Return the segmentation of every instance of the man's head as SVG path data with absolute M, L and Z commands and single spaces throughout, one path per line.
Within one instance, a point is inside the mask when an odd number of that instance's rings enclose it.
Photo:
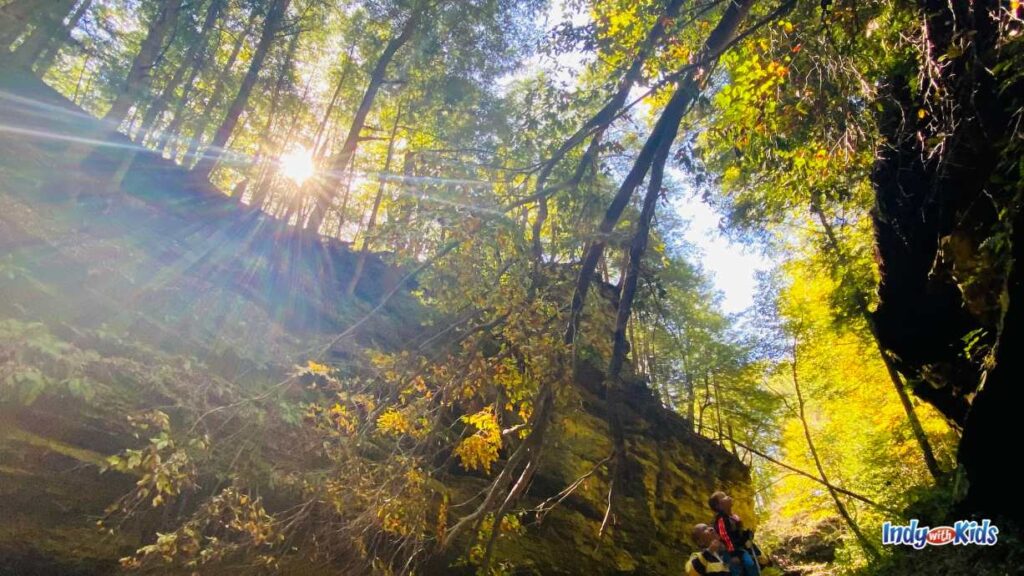
M 706 524 L 702 523 L 697 523 L 693 528 L 691 534 L 694 541 L 699 547 L 704 548 L 706 545 L 707 532 L 710 527 Z
M 721 491 L 715 491 L 709 498 L 708 504 L 713 511 L 725 514 L 731 514 L 733 500 L 725 493 Z
M 714 529 L 707 524 L 699 523 L 694 526 L 692 530 L 692 535 L 693 539 L 699 548 L 704 549 L 717 549 L 720 542 Z

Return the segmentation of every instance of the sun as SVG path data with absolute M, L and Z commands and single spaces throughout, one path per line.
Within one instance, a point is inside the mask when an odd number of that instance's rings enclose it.
M 283 175 L 297 184 L 301 185 L 307 180 L 315 174 L 315 168 L 311 151 L 304 147 L 299 146 L 294 148 L 282 155 L 279 159 L 280 170 Z

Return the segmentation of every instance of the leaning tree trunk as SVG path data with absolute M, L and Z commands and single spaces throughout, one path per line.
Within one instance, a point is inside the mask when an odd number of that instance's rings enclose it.
M 143 42 L 139 52 L 134 59 L 129 72 L 110 108 L 102 119 L 109 125 L 111 130 L 116 130 L 124 120 L 132 106 L 148 94 L 152 81 L 152 72 L 166 40 L 176 24 L 182 4 L 182 0 L 168 0 L 160 4 L 158 12 L 151 23 L 146 37 Z
M 223 121 L 215 133 L 206 152 L 190 172 L 198 179 L 208 179 L 223 154 L 224 148 L 238 123 L 239 118 L 246 105 L 258 78 L 265 59 L 276 38 L 291 0 L 273 0 L 265 21 L 262 34 L 239 90 L 227 111 Z
M 534 196 L 538 203 L 538 212 L 532 228 L 532 249 L 535 261 L 535 265 L 539 267 L 543 254 L 541 231 L 548 216 L 548 197 L 560 190 L 577 186 L 590 166 L 596 162 L 596 156 L 604 133 L 611 124 L 625 103 L 631 90 L 641 78 L 644 67 L 652 53 L 658 46 L 666 31 L 665 23 L 677 17 L 685 0 L 671 0 L 664 12 L 659 16 L 638 48 L 631 64 L 620 81 L 616 91 L 605 105 L 558 148 L 545 163 L 537 177 Z M 579 145 L 591 134 L 593 135 L 587 150 L 570 179 L 549 188 L 546 183 L 552 172 L 568 153 Z
M 627 264 L 620 292 L 613 342 L 613 348 L 606 375 L 605 388 L 609 408 L 607 416 L 613 439 L 612 482 L 621 486 L 629 479 L 625 424 L 626 399 L 621 375 L 628 347 L 626 331 L 633 307 L 640 274 L 640 265 L 646 250 L 657 202 L 661 195 L 665 165 L 679 129 L 681 120 L 702 89 L 706 76 L 693 69 L 682 78 L 630 172 L 608 210 L 600 229 L 603 238 L 590 245 L 582 266 L 573 300 L 566 337 L 575 337 L 586 294 L 598 262 L 603 254 L 605 236 L 613 229 L 630 198 L 650 168 L 650 178 L 635 232 L 629 248 Z M 717 58 L 734 36 L 754 0 L 733 0 L 710 35 L 699 55 L 700 60 Z M 608 513 L 621 498 L 611 493 Z M 721 443 L 721 420 L 719 415 L 719 439 Z
M 639 279 L 640 263 L 646 250 L 650 229 L 663 181 L 664 166 L 680 124 L 676 122 L 666 126 L 666 133 L 661 139 L 652 161 L 652 168 L 648 192 L 644 200 L 636 230 L 629 248 L 628 262 L 620 293 L 613 340 L 613 350 L 607 371 L 605 385 L 609 408 L 608 413 L 616 457 L 614 461 L 614 477 L 621 480 L 627 463 L 624 424 L 624 413 L 626 401 L 621 374 L 628 348 L 626 333 L 636 294 Z M 696 90 L 691 91 L 696 97 Z
M 399 34 L 390 40 L 376 62 L 368 84 L 341 149 L 331 163 L 331 171 L 338 174 L 344 173 L 352 161 L 358 148 L 359 136 L 378 93 L 386 78 L 387 69 L 396 54 L 411 38 L 423 20 L 426 2 L 420 2 L 404 24 Z M 314 209 L 308 220 L 306 227 L 311 230 L 319 231 L 333 198 L 334 180 L 325 178 L 323 182 L 317 186 Z
M 149 107 L 144 115 L 137 139 L 138 143 L 144 143 L 150 135 L 153 128 L 167 108 L 175 93 L 185 80 L 187 72 L 194 69 L 198 66 L 205 48 L 209 34 L 216 23 L 225 4 L 225 0 L 210 0 L 202 26 L 196 38 L 192 39 L 180 64 L 172 77 L 167 83 L 159 96 Z
M 569 320 L 564 339 L 573 342 L 597 264 L 602 257 L 607 240 L 633 195 L 655 162 L 656 157 L 666 157 L 683 116 L 699 94 L 704 77 L 701 73 L 715 61 L 736 34 L 738 27 L 748 12 L 754 0 L 731 0 L 719 23 L 709 36 L 696 60 L 699 65 L 688 68 L 645 143 L 631 169 L 623 181 L 609 206 L 597 232 L 597 236 L 587 248 L 576 283 L 569 314 Z
M 249 205 L 258 209 L 262 207 L 270 188 L 271 182 L 277 172 L 277 165 L 274 158 L 282 151 L 282 144 L 287 141 L 279 138 L 273 138 L 275 121 L 283 90 L 290 80 L 293 61 L 298 45 L 300 34 L 296 31 L 289 43 L 284 60 L 278 73 L 270 99 L 270 103 L 264 125 L 260 132 L 260 143 L 255 158 L 255 179 L 256 183 Z
M 317 162 L 325 156 L 327 147 L 325 135 L 325 131 L 333 116 L 342 90 L 345 85 L 353 63 L 352 58 L 353 52 L 355 48 L 355 43 L 352 43 L 346 53 L 346 58 L 339 78 L 323 116 L 318 124 L 313 139 L 314 146 L 313 151 L 314 162 Z

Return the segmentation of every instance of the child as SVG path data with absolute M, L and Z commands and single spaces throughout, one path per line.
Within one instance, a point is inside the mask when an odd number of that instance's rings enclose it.
M 733 499 L 723 492 L 717 491 L 709 497 L 709 505 L 716 514 L 714 521 L 713 528 L 724 546 L 723 557 L 728 566 L 732 576 L 760 576 L 760 570 L 752 551 L 752 532 L 743 528 L 742 522 L 739 516 L 732 514 Z
M 702 523 L 694 526 L 692 533 L 692 537 L 700 550 L 692 554 L 686 563 L 685 572 L 686 576 L 721 575 L 731 574 L 729 569 L 721 557 L 720 553 L 722 544 L 714 530 L 711 526 Z

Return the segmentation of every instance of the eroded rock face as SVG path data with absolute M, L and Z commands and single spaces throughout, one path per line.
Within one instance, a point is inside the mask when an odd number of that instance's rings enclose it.
M 997 496 L 1015 488 L 993 459 L 982 455 L 1008 433 L 1005 423 L 1011 420 L 1018 382 L 1008 375 L 1017 373 L 1021 346 L 1019 309 L 1024 302 L 1020 271 L 1022 189 L 1019 134 L 1016 127 L 1023 92 L 1021 75 L 1012 73 L 1024 61 L 1019 20 L 994 0 L 967 3 L 921 0 L 913 3 L 925 37 L 925 52 L 914 61 L 897 64 L 880 100 L 879 128 L 885 142 L 880 146 L 872 180 L 876 190 L 875 229 L 881 276 L 876 322 L 881 343 L 894 356 L 902 372 L 913 382 L 915 393 L 938 408 L 963 434 L 959 457 L 970 481 L 967 509 L 1021 517 L 1022 504 L 999 502 Z
M 0 515 L 0 572 L 23 574 L 106 574 L 155 532 L 173 525 L 174 512 L 113 534 L 100 534 L 94 526 L 106 507 L 131 488 L 136 478 L 103 469 L 105 457 L 144 442 L 127 423 L 124 415 L 175 403 L 168 391 L 194 391 L 213 407 L 232 401 L 228 381 L 242 391 L 272 384 L 374 304 L 380 291 L 366 291 L 362 308 L 339 299 L 352 257 L 344 246 L 295 233 L 204 188 L 177 188 L 186 176 L 167 162 L 144 155 L 117 193 L 97 188 L 99 181 L 54 181 L 63 170 L 58 149 L 2 138 L 0 144 L 0 280 Z M 600 464 L 611 451 L 599 371 L 584 371 L 577 386 L 564 392 L 541 466 L 524 503 L 534 507 L 588 474 L 587 480 L 542 518 L 524 514 L 521 536 L 499 539 L 496 559 L 516 558 L 523 574 L 678 574 L 691 547 L 688 535 L 692 524 L 711 519 L 705 500 L 714 489 L 732 493 L 738 514 L 753 521 L 749 472 L 732 454 L 691 432 L 687 421 L 665 409 L 642 384 L 629 389 L 626 428 L 630 451 L 629 468 L 617 490 L 621 505 L 599 537 L 609 493 L 607 472 Z M 354 346 L 392 350 L 417 330 L 414 299 L 401 293 L 356 335 Z M 396 285 L 398 273 L 376 257 L 366 267 L 367 286 Z M 64 106 L 59 97 L 28 77 L 8 88 Z M 449 490 L 469 497 L 485 484 L 483 477 L 453 477 Z M 282 571 L 315 573 L 301 562 Z M 343 359 L 348 350 L 338 346 L 333 353 Z
M 716 490 L 724 490 L 736 499 L 735 512 L 753 526 L 753 499 L 748 470 L 735 457 L 707 439 L 694 434 L 683 417 L 665 410 L 647 389 L 637 384 L 630 389 L 626 425 L 629 462 L 616 503 L 617 513 L 610 519 L 603 537 L 598 536 L 609 498 L 609 478 L 605 467 L 594 468 L 612 453 L 612 438 L 604 417 L 605 404 L 595 393 L 601 382 L 596 372 L 584 373 L 585 385 L 567 392 L 566 407 L 556 418 L 551 445 L 545 448 L 540 471 L 528 496 L 527 505 L 536 505 L 589 473 L 588 479 L 536 526 L 531 525 L 526 538 L 502 543 L 498 551 L 500 557 L 520 559 L 516 566 L 541 574 L 679 574 L 686 557 L 694 548 L 689 536 L 693 524 L 710 522 L 713 516 L 707 505 L 708 496 Z

